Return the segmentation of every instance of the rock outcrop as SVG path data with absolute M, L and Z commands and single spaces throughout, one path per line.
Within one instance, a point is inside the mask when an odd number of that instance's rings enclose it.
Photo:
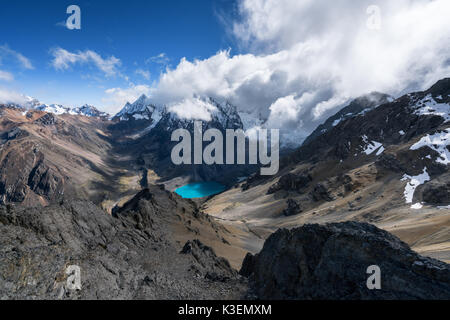
M 292 216 L 298 214 L 302 212 L 301 208 L 298 202 L 292 199 L 288 199 L 287 202 L 287 207 L 283 212 L 284 215 L 287 216 Z
M 196 275 L 215 281 L 225 282 L 233 278 L 236 278 L 237 272 L 232 268 L 227 260 L 221 257 L 217 257 L 214 251 L 211 247 L 205 245 L 197 239 L 187 242 L 180 253 L 192 256 L 196 261 L 190 266 L 190 270 L 194 271 Z
M 422 193 L 422 197 L 423 201 L 429 204 L 442 205 L 450 205 L 450 181 L 449 180 L 445 181 L 434 181 L 424 185 Z
M 312 181 L 312 177 L 307 174 L 295 174 L 289 173 L 282 176 L 277 183 L 271 186 L 268 191 L 268 194 L 272 194 L 276 192 L 281 190 L 290 191 L 299 191 L 303 189 L 308 186 L 308 184 Z
M 322 200 L 326 201 L 330 201 L 334 200 L 333 196 L 331 195 L 329 190 L 328 189 L 323 183 L 318 183 L 311 192 L 311 195 L 314 201 L 322 201 Z
M 404 299 L 450 299 L 450 266 L 444 262 L 420 256 L 414 252 L 404 243 L 394 236 L 372 225 L 354 222 L 346 222 L 326 225 L 307 225 L 293 230 L 281 229 L 269 237 L 260 253 L 254 256 L 248 255 L 245 259 L 240 273 L 249 277 L 249 297 L 260 299 Z M 368 289 L 367 280 L 370 276 L 367 272 L 368 266 L 377 265 L 381 271 L 381 289 Z

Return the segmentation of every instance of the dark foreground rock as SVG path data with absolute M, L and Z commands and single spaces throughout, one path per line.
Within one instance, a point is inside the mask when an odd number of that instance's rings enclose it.
M 450 299 L 450 265 L 433 259 L 420 256 L 414 252 L 404 243 L 389 233 L 369 224 L 352 222 L 323 225 L 308 225 L 292 230 L 281 229 L 269 237 L 260 253 L 254 256 L 246 255 L 240 274 L 249 277 L 249 297 L 261 299 Z M 370 265 L 378 265 L 381 270 L 381 290 L 369 290 L 366 283 L 370 275 L 366 273 Z
M 0 299 L 238 299 L 242 297 L 247 287 L 244 279 L 233 270 L 225 259 L 217 257 L 212 249 L 196 240 L 189 241 L 185 246 L 175 241 L 175 231 L 180 232 L 184 226 L 203 225 L 205 229 L 211 227 L 213 232 L 220 229 L 204 215 L 197 212 L 193 203 L 175 197 L 170 193 L 157 187 L 143 191 L 110 216 L 89 201 L 67 201 L 44 208 L 15 208 L 11 206 L 0 206 Z M 81 290 L 72 290 L 68 284 L 67 268 L 73 265 L 80 267 Z

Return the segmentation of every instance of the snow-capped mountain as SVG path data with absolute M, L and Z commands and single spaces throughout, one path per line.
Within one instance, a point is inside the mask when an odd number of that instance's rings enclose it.
M 144 93 L 133 103 L 127 102 L 125 106 L 113 117 L 113 120 L 127 121 L 132 119 L 137 120 L 150 120 L 152 114 L 157 108 L 153 105 L 148 97 Z
M 98 109 L 93 106 L 87 104 L 79 107 L 72 108 L 57 104 L 41 104 L 30 109 L 42 111 L 50 113 L 57 115 L 67 114 L 76 115 L 80 115 L 88 117 L 93 117 L 108 118 L 109 114 L 98 110 Z
M 170 131 L 180 128 L 189 128 L 195 119 L 186 119 L 180 116 L 174 111 L 164 106 L 157 106 L 151 103 L 150 99 L 145 95 L 143 95 L 133 103 L 127 103 L 113 118 L 113 120 L 120 121 L 130 121 L 143 120 L 151 122 L 150 129 L 157 127 Z M 209 111 L 211 119 L 207 122 L 207 126 L 219 129 L 236 128 L 243 128 L 243 124 L 236 107 L 228 102 L 221 104 L 212 98 L 202 99 L 203 102 L 208 104 L 211 107 Z
M 32 97 L 23 95 L 19 98 L 19 101 L 1 101 L 0 104 L 2 106 L 12 108 L 27 109 L 25 110 L 32 109 L 33 109 L 43 104 L 38 100 Z
M 98 110 L 98 109 L 91 105 L 86 104 L 80 107 L 71 108 L 64 106 L 60 104 L 46 104 L 41 102 L 37 99 L 32 97 L 23 95 L 20 102 L 13 102 L 4 104 L 2 105 L 11 108 L 15 108 L 27 110 L 36 110 L 51 113 L 57 115 L 67 114 L 76 115 L 81 115 L 89 117 L 94 117 L 109 118 L 109 114 Z
M 38 99 L 29 96 L 25 96 L 26 103 L 25 103 L 28 108 L 34 108 L 42 104 L 41 103 Z
M 266 128 L 266 120 L 257 112 L 241 111 L 234 105 L 228 101 L 220 102 L 212 97 L 202 98 L 196 98 L 192 100 L 188 100 L 177 105 L 167 106 L 155 106 L 147 96 L 143 95 L 133 103 L 128 103 L 123 107 L 121 111 L 114 116 L 112 120 L 123 122 L 135 121 L 140 120 L 142 126 L 142 121 L 147 121 L 151 123 L 144 129 L 146 133 L 157 127 L 160 130 L 172 131 L 178 128 L 192 129 L 195 118 L 192 117 L 188 118 L 183 117 L 183 108 L 188 108 L 198 103 L 199 108 L 208 113 L 209 121 L 203 121 L 203 129 L 214 128 L 219 130 L 234 129 L 241 129 L 245 131 L 253 129 L 262 129 Z M 281 139 L 280 143 L 282 147 L 298 147 L 302 139 L 294 135 L 290 131 L 289 135 L 281 135 Z
M 72 108 L 65 107 L 61 105 L 57 104 L 52 104 L 50 105 L 46 104 L 42 104 L 31 109 L 52 113 L 57 115 L 61 115 L 66 113 L 70 113 L 71 109 Z
M 207 98 L 205 101 L 214 107 L 210 111 L 210 121 L 203 121 L 203 129 L 206 130 L 212 128 L 224 131 L 227 129 L 243 129 L 243 123 L 237 111 L 237 108 L 229 103 L 221 104 L 212 98 Z M 186 119 L 181 117 L 174 112 L 170 112 L 165 108 L 158 123 L 154 122 L 152 125 L 155 129 L 155 131 L 164 131 L 171 132 L 179 128 L 183 128 L 192 131 L 193 129 L 194 119 Z
M 105 117 L 105 118 L 109 117 L 109 114 L 98 110 L 98 109 L 91 105 L 86 104 L 80 107 L 72 108 L 69 112 L 70 114 L 74 114 L 81 115 L 89 117 Z

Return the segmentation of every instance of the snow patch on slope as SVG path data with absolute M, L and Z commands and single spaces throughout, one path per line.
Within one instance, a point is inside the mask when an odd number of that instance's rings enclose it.
M 410 176 L 406 174 L 405 174 L 401 180 L 402 181 L 404 181 L 409 180 L 409 181 L 405 187 L 404 194 L 405 199 L 407 204 L 412 203 L 413 199 L 414 193 L 417 187 L 423 184 L 428 181 L 430 181 L 430 177 L 427 171 L 427 168 L 425 167 L 422 173 L 416 176 Z M 422 204 L 418 203 L 420 204 L 415 204 L 410 207 L 413 209 L 420 209 Z
M 154 108 L 156 109 L 153 111 L 151 116 L 152 122 L 149 128 L 149 129 L 153 129 L 159 122 L 161 119 L 163 115 L 163 111 L 158 108 Z
M 436 162 L 446 165 L 450 164 L 450 153 L 447 147 L 450 145 L 450 128 L 432 135 L 427 134 L 426 136 L 422 137 L 420 141 L 415 144 L 411 146 L 410 150 L 417 150 L 423 147 L 428 147 L 435 151 L 439 153 L 439 158 L 436 159 Z
M 377 156 L 384 152 L 385 149 L 381 143 L 374 141 L 369 141 L 367 136 L 365 134 L 362 138 L 363 140 L 366 145 L 363 151 L 366 155 L 370 155 L 371 154 L 375 151 L 378 150 L 376 154 Z
M 412 209 L 419 210 L 417 209 L 422 209 L 423 207 L 424 206 L 420 203 L 417 203 L 413 205 L 412 204 L 411 209 Z
M 414 113 L 421 116 L 432 115 L 437 115 L 444 118 L 445 122 L 450 122 L 450 105 L 446 103 L 437 103 L 429 93 L 427 96 L 415 103 L 416 109 Z

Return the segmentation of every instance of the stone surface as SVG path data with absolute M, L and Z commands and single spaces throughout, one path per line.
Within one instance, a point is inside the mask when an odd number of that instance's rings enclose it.
M 442 181 L 434 181 L 424 185 L 423 187 L 422 196 L 423 201 L 430 204 L 441 205 L 450 205 L 450 181 L 440 180 Z
M 269 237 L 260 253 L 254 256 L 248 255 L 245 260 L 240 273 L 248 277 L 250 289 L 248 295 L 260 299 L 432 299 L 450 299 L 450 266 L 444 262 L 420 256 L 414 252 L 404 243 L 394 236 L 372 225 L 354 222 L 347 222 L 325 225 L 307 225 L 293 230 L 281 229 Z M 368 277 L 367 268 L 372 265 L 378 265 L 381 270 L 381 290 L 369 290 L 366 284 Z
M 304 188 L 308 186 L 312 179 L 310 175 L 306 174 L 295 174 L 289 173 L 282 176 L 277 183 L 272 186 L 268 191 L 268 194 L 271 194 L 281 190 L 290 191 L 299 191 Z
M 298 214 L 302 212 L 300 205 L 294 200 L 292 199 L 288 199 L 287 202 L 287 207 L 283 212 L 284 215 L 286 216 L 290 216 Z

